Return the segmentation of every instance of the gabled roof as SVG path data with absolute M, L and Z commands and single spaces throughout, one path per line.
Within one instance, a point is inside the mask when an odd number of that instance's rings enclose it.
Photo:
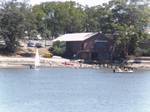
M 58 41 L 62 41 L 66 42 L 73 41 L 83 41 L 88 39 L 93 36 L 97 34 L 98 33 L 89 32 L 87 33 L 73 33 L 65 34 L 53 40 L 53 42 Z

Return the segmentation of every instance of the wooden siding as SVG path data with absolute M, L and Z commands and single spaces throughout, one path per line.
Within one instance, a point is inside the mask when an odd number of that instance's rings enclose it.
M 66 53 L 69 57 L 73 57 L 75 55 L 79 57 L 77 58 L 80 58 L 88 60 L 97 60 L 110 59 L 111 49 L 111 45 L 112 47 L 110 40 L 105 37 L 105 36 L 101 34 L 96 34 L 98 35 L 95 35 L 88 39 L 82 42 L 83 41 L 77 42 L 79 41 L 73 42 L 67 42 L 66 47 L 67 48 L 66 51 L 67 51 Z
M 77 55 L 80 50 L 81 52 L 82 48 L 82 42 L 77 42 L 79 41 L 75 42 L 66 42 L 66 55 L 69 57 L 73 57 L 73 55 Z

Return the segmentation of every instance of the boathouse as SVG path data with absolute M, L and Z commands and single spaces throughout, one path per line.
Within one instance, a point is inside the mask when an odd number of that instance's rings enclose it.
M 111 54 L 112 44 L 110 40 L 104 34 L 98 33 L 88 32 L 90 33 L 77 33 L 65 34 L 53 40 L 53 42 L 59 41 L 66 42 L 66 56 L 70 57 L 71 58 L 76 57 L 80 59 L 91 60 L 109 60 L 111 58 Z

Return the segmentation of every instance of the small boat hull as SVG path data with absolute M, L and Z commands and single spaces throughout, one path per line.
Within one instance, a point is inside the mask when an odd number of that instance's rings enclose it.
M 115 71 L 115 73 L 133 73 L 133 71 Z
M 131 70 L 123 70 L 119 68 L 118 69 L 114 69 L 113 72 L 116 73 L 133 73 L 135 71 Z

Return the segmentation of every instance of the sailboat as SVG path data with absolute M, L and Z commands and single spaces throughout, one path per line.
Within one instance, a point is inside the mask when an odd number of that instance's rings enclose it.
M 36 49 L 35 61 L 34 66 L 36 68 L 38 68 L 40 65 L 40 58 L 38 49 Z

